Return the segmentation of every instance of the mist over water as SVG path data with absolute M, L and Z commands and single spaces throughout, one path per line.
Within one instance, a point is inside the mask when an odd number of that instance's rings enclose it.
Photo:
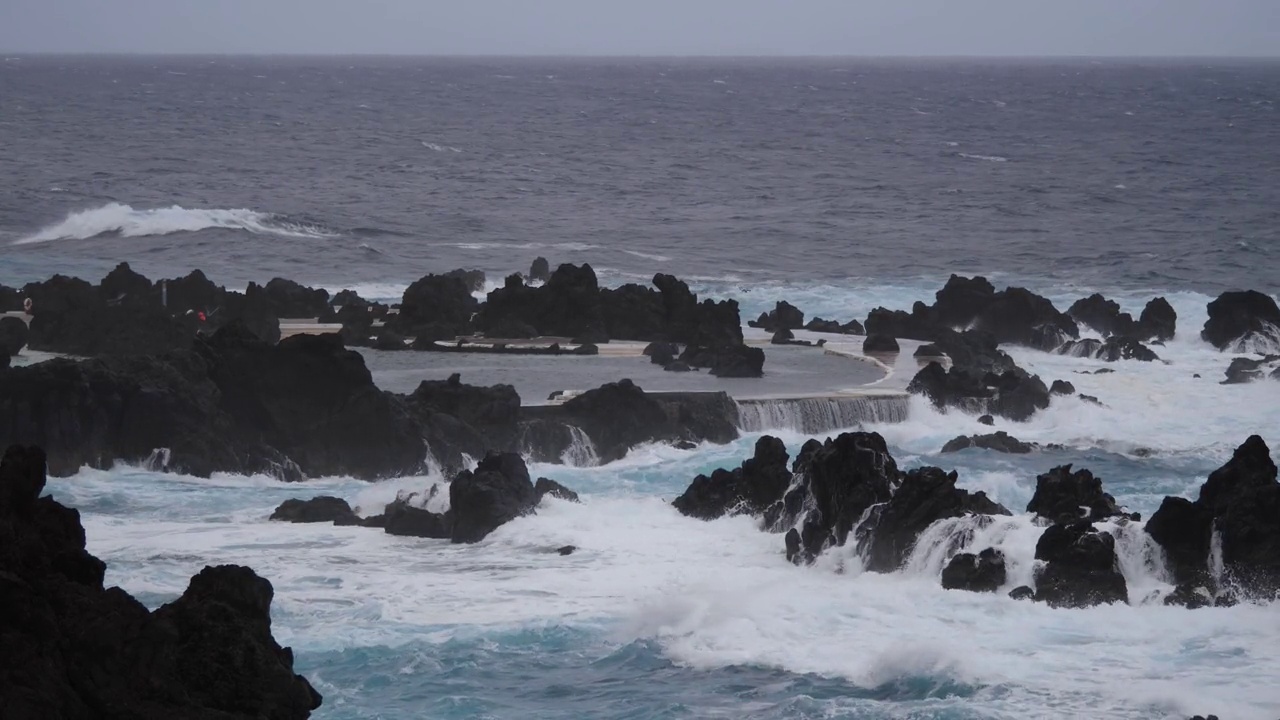
M 1093 471 L 1118 501 L 1147 518 L 1165 495 L 1190 496 L 1250 433 L 1280 449 L 1280 383 L 1220 386 L 1229 358 L 1198 339 L 1209 300 L 1226 288 L 1280 289 L 1280 186 L 1275 182 L 1280 66 L 1272 63 L 453 60 L 184 58 L 92 60 L 41 57 L 0 64 L 0 282 L 15 286 L 59 272 L 97 280 L 120 260 L 153 277 L 175 277 L 197 267 L 228 285 L 279 277 L 391 301 L 421 275 L 465 266 L 486 270 L 490 290 L 541 254 L 556 264 L 590 262 L 604 284 L 647 283 L 656 271 L 678 275 L 702 296 L 738 299 L 745 321 L 785 298 L 813 317 L 862 320 L 877 305 L 900 310 L 932 297 L 951 273 L 984 274 L 999 288 L 1019 283 L 1065 307 L 1098 290 L 1135 315 L 1157 294 L 1178 311 L 1178 337 L 1154 349 L 1163 361 L 1110 363 L 1006 347 L 1023 368 L 1101 399 L 1102 407 L 1063 397 L 1025 424 L 1001 426 L 1023 440 L 1065 446 L 1015 457 L 977 450 L 939 454 L 949 438 L 986 431 L 975 418 L 912 398 L 905 422 L 874 424 L 902 468 L 936 463 L 1016 513 L 976 532 L 973 547 L 999 546 L 1010 560 L 1009 589 L 1030 579 L 1038 530 L 1024 512 L 1038 475 L 1067 462 Z M 898 574 L 866 574 L 851 551 L 829 553 L 811 568 L 787 564 L 781 539 L 742 517 L 700 523 L 669 507 L 695 475 L 742 462 L 759 432 L 724 446 L 638 448 L 621 461 L 594 467 L 581 447 L 574 463 L 530 468 L 582 493 L 582 505 L 552 500 L 472 547 L 388 536 L 374 529 L 272 524 L 265 519 L 283 499 L 332 493 L 372 515 L 399 493 L 448 484 L 439 473 L 373 484 L 335 477 L 292 486 L 261 477 L 188 478 L 125 467 L 50 481 L 52 495 L 81 511 L 91 551 L 108 562 L 108 578 L 153 607 L 176 596 L 204 564 L 246 563 L 275 584 L 274 632 L 326 699 L 316 717 L 777 718 L 1184 718 L 1196 713 L 1273 720 L 1280 705 L 1280 629 L 1274 604 L 1190 611 L 1162 606 L 1168 575 L 1136 524 L 1115 528 L 1132 605 L 1066 610 L 941 589 L 938 575 L 963 525 L 935 525 Z M 795 453 L 808 437 L 790 427 L 769 429 Z

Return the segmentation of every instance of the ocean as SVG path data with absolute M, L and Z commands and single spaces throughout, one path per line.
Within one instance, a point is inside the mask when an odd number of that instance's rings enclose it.
M 1165 495 L 1190 495 L 1252 433 L 1280 449 L 1280 382 L 1220 386 L 1229 358 L 1198 339 L 1207 301 L 1228 288 L 1280 292 L 1280 62 L 1080 60 L 206 58 L 25 56 L 0 59 L 0 283 L 18 285 L 60 272 L 96 280 L 122 260 L 155 279 L 199 269 L 231 287 L 276 276 L 389 301 L 420 275 L 462 267 L 486 270 L 491 288 L 535 259 L 591 264 L 608 286 L 674 273 L 703 296 L 739 299 L 746 321 L 784 298 L 814 317 L 863 320 L 874 306 L 903 309 L 934 294 L 952 273 L 980 275 L 1046 295 L 1061 309 L 1097 290 L 1136 315 L 1151 296 L 1166 296 L 1178 312 L 1178 337 L 1156 350 L 1165 363 L 1113 363 L 1007 348 L 1022 367 L 1101 399 L 1103 407 L 1064 397 L 1011 434 L 1064 448 L 1016 456 L 977 450 L 938 454 L 947 439 L 984 430 L 975 418 L 913 399 L 907 422 L 878 425 L 900 467 L 937 464 L 1016 511 L 1026 507 L 1039 474 L 1066 462 L 1093 470 L 1120 502 L 1148 517 Z M 940 589 L 944 527 L 922 540 L 900 573 L 863 573 L 855 556 L 831 553 L 809 568 L 786 563 L 781 540 L 743 517 L 701 523 L 668 506 L 697 474 L 741 463 L 758 434 L 725 446 L 643 447 L 605 467 L 533 466 L 583 494 L 581 505 L 551 500 L 537 514 L 508 523 L 476 546 L 455 546 L 357 528 L 270 524 L 267 515 L 284 499 L 332 493 L 374 513 L 398 492 L 448 482 L 437 474 L 371 483 L 336 477 L 289 485 L 263 477 L 194 478 L 124 467 L 49 481 L 52 495 L 82 512 L 90 550 L 108 562 L 107 578 L 154 607 L 176 597 L 204 564 L 246 563 L 275 584 L 274 633 L 326 700 L 315 718 L 1184 718 L 1195 713 L 1263 720 L 1280 717 L 1280 629 L 1274 604 L 1186 611 L 1159 602 L 1171 585 L 1161 559 L 1134 525 L 1117 541 L 1132 605 L 1070 610 Z M 980 531 L 1010 559 L 1011 586 L 1029 579 L 1037 530 L 1024 512 Z M 806 437 L 776 430 L 794 454 Z

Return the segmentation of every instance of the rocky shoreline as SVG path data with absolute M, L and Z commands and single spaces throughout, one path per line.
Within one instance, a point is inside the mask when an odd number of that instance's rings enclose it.
M 933 466 L 901 471 L 879 434 L 858 432 L 804 444 L 789 468 L 787 451 L 779 439 L 766 435 L 757 442 L 754 455 L 737 468 L 698 476 L 672 504 L 680 513 L 703 521 L 740 513 L 757 517 L 761 531 L 779 534 L 788 560 L 809 565 L 831 550 L 850 546 L 869 572 L 899 571 L 929 529 L 951 519 L 964 521 L 953 536 L 940 582 L 948 589 L 993 592 L 1006 585 L 1005 557 L 997 547 L 970 547 L 973 531 L 1014 513 L 980 493 L 956 488 L 957 474 Z M 1128 527 L 1149 537 L 1166 556 L 1177 587 L 1163 598 L 1164 604 L 1190 608 L 1230 605 L 1240 601 L 1271 601 L 1280 595 L 1280 482 L 1268 448 L 1259 436 L 1252 436 L 1236 449 L 1232 459 L 1208 477 L 1195 501 L 1169 496 L 1140 530 L 1141 516 L 1121 508 L 1091 472 L 1061 465 L 1038 477 L 1035 494 L 1025 509 L 1042 532 L 1035 548 L 1035 587 L 1018 586 L 1008 593 L 1015 599 L 1030 599 L 1057 607 L 1079 607 L 1131 601 L 1116 551 L 1117 534 Z
M 603 463 L 644 442 L 727 442 L 738 436 L 737 409 L 727 395 L 652 396 L 622 380 L 550 409 L 525 407 L 510 386 L 472 387 L 452 379 L 426 381 L 410 395 L 389 394 L 375 387 L 362 358 L 350 346 L 441 349 L 436 342 L 479 331 L 494 337 L 569 337 L 585 352 L 614 338 L 650 342 L 645 355 L 672 371 L 703 367 L 720 377 L 758 377 L 765 373 L 765 350 L 745 344 L 736 301 L 699 300 L 677 277 L 658 274 L 650 287 L 601 288 L 590 266 L 561 265 L 537 285 L 513 274 L 481 303 L 471 294 L 484 286 L 483 273 L 462 270 L 423 278 L 409 287 L 396 307 L 369 302 L 348 291 L 333 295 L 279 278 L 241 293 L 217 286 L 197 270 L 183 277 L 153 283 L 122 263 L 97 285 L 61 275 L 17 289 L 0 288 L 0 310 L 12 313 L 31 300 L 30 326 L 11 314 L 0 320 L 4 362 L 25 347 L 80 357 L 0 370 L 0 443 L 35 443 L 47 449 L 51 474 L 67 475 L 83 466 L 106 467 L 117 461 L 200 475 L 216 472 L 264 473 L 288 480 L 344 474 L 369 480 L 417 473 L 433 461 L 451 473 L 488 451 L 518 452 L 538 461 L 556 462 L 585 433 Z M 925 396 L 936 406 L 1023 422 L 1075 388 L 1063 380 L 1047 383 L 1019 367 L 999 346 L 1007 343 L 1110 360 L 1153 360 L 1145 342 L 1158 343 L 1173 337 L 1177 316 L 1162 297 L 1150 301 L 1137 321 L 1099 294 L 1083 299 L 1062 313 L 1046 299 L 1019 287 L 996 292 L 986 279 L 952 276 L 930 305 L 918 302 L 909 313 L 875 308 L 864 323 L 805 322 L 804 312 L 784 301 L 750 324 L 782 335 L 801 328 L 867 333 L 866 352 L 895 354 L 897 337 L 928 341 L 926 364 L 907 385 L 908 392 Z M 1270 296 L 1227 292 L 1211 303 L 1202 338 L 1222 349 L 1252 347 L 1275 340 L 1280 314 Z M 1226 383 L 1280 377 L 1273 356 L 1233 359 Z M 310 318 L 342 327 L 329 335 L 280 337 L 280 318 Z M 1083 324 L 1105 335 L 1105 341 L 1078 338 Z M 481 351 L 460 343 L 450 351 Z M 514 351 L 497 342 L 489 351 Z

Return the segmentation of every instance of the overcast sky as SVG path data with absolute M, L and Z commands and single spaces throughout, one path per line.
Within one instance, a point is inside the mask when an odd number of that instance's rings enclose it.
M 263 53 L 696 55 L 1280 55 L 1280 0 L 0 0 L 0 52 Z

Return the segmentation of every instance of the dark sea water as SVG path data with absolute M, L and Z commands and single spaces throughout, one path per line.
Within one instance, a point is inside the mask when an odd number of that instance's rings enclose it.
M 1228 61 L 586 60 L 329 58 L 17 58 L 0 61 L 0 282 L 13 285 L 61 272 L 96 279 L 122 260 L 153 277 L 173 277 L 197 267 L 230 286 L 277 276 L 390 300 L 421 275 L 465 266 L 486 270 L 491 287 L 535 258 L 593 264 L 605 285 L 647 281 L 656 272 L 676 273 L 704 295 L 738 298 L 747 317 L 789 298 L 809 314 L 844 320 L 929 299 L 950 273 L 979 273 L 1043 293 L 1062 308 L 1096 289 L 1136 314 L 1155 293 L 1166 296 L 1179 313 L 1178 337 L 1157 350 L 1165 363 L 1111 363 L 1112 375 L 1084 375 L 1104 362 L 1009 348 L 1021 366 L 1103 399 L 1103 408 L 1065 397 L 1012 433 L 1065 448 L 1014 457 L 976 450 L 939 455 L 946 439 L 983 430 L 974 418 L 913 402 L 907 422 L 878 427 L 902 467 L 937 463 L 1017 512 L 1026 507 L 1037 475 L 1065 462 L 1092 469 L 1123 504 L 1148 516 L 1166 495 L 1191 495 L 1250 433 L 1280 447 L 1280 383 L 1218 385 L 1229 359 L 1198 339 L 1208 300 L 1229 287 L 1277 293 L 1280 238 L 1280 63 Z M 757 436 L 688 452 L 648 446 L 604 467 L 534 466 L 583 494 L 581 506 L 556 501 L 472 546 L 458 547 L 355 528 L 274 525 L 264 519 L 282 499 L 332 493 L 374 513 L 400 490 L 425 490 L 439 474 L 368 484 L 341 477 L 288 486 L 263 477 L 186 478 L 123 467 L 52 482 L 52 493 L 82 511 L 91 550 L 109 562 L 108 577 L 152 606 L 173 598 L 205 563 L 249 563 L 275 584 L 274 631 L 326 698 L 317 718 L 1184 718 L 1194 713 L 1263 720 L 1280 717 L 1280 628 L 1274 604 L 1190 612 L 1162 606 L 1170 576 L 1138 523 L 1113 530 L 1132 603 L 1071 611 L 940 589 L 938 578 L 952 540 L 971 531 L 974 547 L 999 546 L 1010 560 L 1010 587 L 1030 581 L 1038 529 L 1024 513 L 984 528 L 932 527 L 899 574 L 865 574 L 852 551 L 830 553 L 814 567 L 794 568 L 783 559 L 781 540 L 740 517 L 705 523 L 681 517 L 667 504 L 696 474 L 741 463 Z M 418 380 L 411 357 L 395 376 L 408 388 Z M 551 551 L 568 543 L 581 549 L 567 558 Z M 805 437 L 779 432 L 794 452 Z
M 20 57 L 0 63 L 0 242 L 61 235 L 61 240 L 2 251 L 0 281 L 13 282 L 62 262 L 100 271 L 125 258 L 147 271 L 173 273 L 198 265 L 215 278 L 241 282 L 274 274 L 325 283 L 414 279 L 427 271 L 465 264 L 500 272 L 524 267 L 538 253 L 628 273 L 651 274 L 653 254 L 687 275 L 874 279 L 999 270 L 1016 277 L 1086 278 L 1126 286 L 1210 289 L 1273 285 L 1280 235 L 1280 63 L 1199 61 L 550 60 Z M 138 217 L 136 212 L 177 205 L 190 211 L 247 209 L 262 215 L 258 234 L 211 228 L 176 239 L 148 234 L 176 227 L 256 224 L 247 218 Z M 40 235 L 72 214 L 116 204 L 134 209 L 92 216 Z M 95 234 L 111 230 L 149 235 L 120 243 Z

